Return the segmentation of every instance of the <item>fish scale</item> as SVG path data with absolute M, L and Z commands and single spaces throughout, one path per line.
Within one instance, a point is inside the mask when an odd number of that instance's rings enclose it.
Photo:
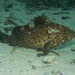
M 49 18 L 43 15 L 40 16 L 38 16 L 34 18 L 31 22 L 24 26 L 16 26 L 13 30 L 10 36 L 8 36 L 5 34 L 1 32 L 0 31 L 0 36 L 1 40 L 0 41 L 6 43 L 8 43 L 14 45 L 21 46 L 27 48 L 34 48 L 39 49 L 40 47 L 45 55 L 49 53 L 50 48 L 52 48 L 60 45 L 70 40 L 74 37 L 75 37 L 75 32 L 69 29 L 68 27 L 54 23 L 49 21 Z
M 48 35 L 46 33 L 46 29 L 41 29 L 43 28 L 39 29 L 36 29 L 34 33 L 34 31 L 29 32 L 32 33 L 27 35 L 30 35 L 26 38 L 23 39 L 27 40 L 28 38 L 31 39 L 26 42 L 30 42 L 28 44 L 28 47 L 35 48 L 42 48 L 47 41 L 48 39 Z

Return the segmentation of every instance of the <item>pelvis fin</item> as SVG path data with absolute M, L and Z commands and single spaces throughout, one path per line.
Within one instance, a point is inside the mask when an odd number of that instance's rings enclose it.
M 50 39 L 44 46 L 42 50 L 45 56 L 46 55 L 50 52 Z

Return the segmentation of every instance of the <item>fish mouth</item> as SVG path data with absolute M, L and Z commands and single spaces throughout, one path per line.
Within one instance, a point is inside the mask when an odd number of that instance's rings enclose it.
M 75 37 L 75 31 L 72 36 Z

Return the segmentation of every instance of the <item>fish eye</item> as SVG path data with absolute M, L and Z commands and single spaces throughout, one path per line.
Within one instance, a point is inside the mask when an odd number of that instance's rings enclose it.
M 68 30 L 64 29 L 64 33 L 65 32 Z

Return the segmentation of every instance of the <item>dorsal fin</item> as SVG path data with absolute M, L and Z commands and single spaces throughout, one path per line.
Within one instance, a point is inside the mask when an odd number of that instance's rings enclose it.
M 42 14 L 40 17 L 38 14 L 38 16 L 34 18 L 34 21 L 35 27 L 38 26 L 43 26 L 41 25 L 49 24 L 50 23 L 49 18 L 44 15 L 46 14 Z
M 40 16 L 38 14 L 38 16 L 32 19 L 31 20 L 29 24 L 28 23 L 29 28 L 40 27 L 47 26 L 45 25 L 50 25 L 51 22 L 50 21 L 48 17 L 46 17 L 44 13 Z

